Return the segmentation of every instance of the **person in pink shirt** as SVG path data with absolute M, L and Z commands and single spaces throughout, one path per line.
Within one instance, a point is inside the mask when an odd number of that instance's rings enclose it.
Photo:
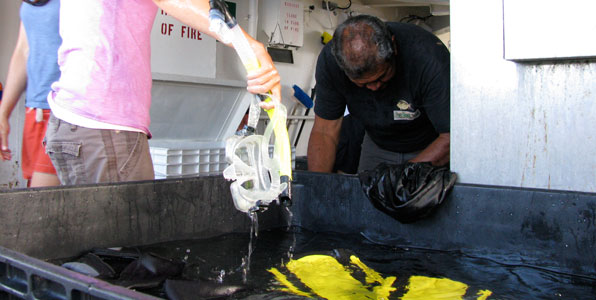
M 158 8 L 163 9 L 167 14 L 200 31 L 218 38 L 208 30 L 209 24 L 208 15 L 210 6 L 208 0 L 62 0 L 60 12 L 60 32 L 63 42 L 58 51 L 58 63 L 62 72 L 59 80 L 53 84 L 48 99 L 52 112 L 46 134 L 46 149 L 56 169 L 62 185 L 143 180 L 155 179 L 148 145 L 151 101 L 150 34 Z M 245 33 L 261 64 L 260 69 L 247 75 L 247 88 L 249 92 L 258 93 L 273 92 L 273 99 L 280 99 L 280 77 L 263 45 Z

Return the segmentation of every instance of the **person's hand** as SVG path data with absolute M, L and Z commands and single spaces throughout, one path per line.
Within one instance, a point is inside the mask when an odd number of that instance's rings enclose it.
M 10 126 L 8 121 L 8 117 L 0 116 L 0 154 L 2 158 L 2 160 L 10 160 L 11 158 L 11 152 L 9 148 L 8 147 L 8 138 L 10 130 Z
M 264 46 L 259 42 L 249 37 L 247 37 L 252 48 L 259 61 L 261 66 L 258 70 L 252 71 L 247 74 L 247 90 L 254 94 L 264 94 L 268 92 L 272 93 L 272 99 L 277 102 L 281 103 L 281 91 L 280 76 Z M 273 105 L 263 102 L 261 105 L 262 108 L 267 109 L 273 108 Z

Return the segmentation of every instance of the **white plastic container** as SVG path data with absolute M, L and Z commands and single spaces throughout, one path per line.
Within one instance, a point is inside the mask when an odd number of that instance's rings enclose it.
M 204 142 L 188 140 L 149 140 L 150 152 L 153 163 L 156 180 L 157 179 L 191 177 L 213 175 L 220 175 L 228 165 L 225 158 L 225 142 Z M 292 168 L 295 168 L 295 148 L 292 146 Z M 274 146 L 270 146 L 269 152 L 272 156 Z

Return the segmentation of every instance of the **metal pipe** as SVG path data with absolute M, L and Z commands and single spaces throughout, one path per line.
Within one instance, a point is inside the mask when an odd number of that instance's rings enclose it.
M 258 0 L 250 0 L 249 4 L 248 15 L 248 22 L 247 33 L 251 36 L 256 39 L 257 35 L 258 17 Z

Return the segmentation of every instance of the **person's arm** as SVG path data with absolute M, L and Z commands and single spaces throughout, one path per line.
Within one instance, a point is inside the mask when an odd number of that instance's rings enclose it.
M 0 106 L 0 152 L 3 160 L 11 160 L 11 152 L 8 143 L 8 138 L 10 130 L 9 120 L 10 116 L 20 97 L 26 88 L 27 78 L 27 72 L 26 67 L 29 48 L 25 30 L 21 21 L 17 42 L 10 61 L 7 77 Z
M 446 48 L 442 46 L 441 57 L 430 61 L 426 68 L 429 70 L 437 70 L 429 73 L 429 77 L 424 84 L 425 93 L 421 96 L 425 99 L 423 108 L 436 131 L 440 133 L 439 136 L 411 161 L 414 162 L 430 162 L 436 166 L 441 166 L 449 163 L 450 157 L 450 81 L 449 54 Z
M 281 93 L 280 76 L 264 46 L 245 32 L 243 32 L 261 64 L 261 68 L 247 75 L 247 90 L 252 93 L 266 93 L 271 91 L 275 100 L 281 101 Z M 153 0 L 158 6 L 170 15 L 182 22 L 192 27 L 217 39 L 217 35 L 209 30 L 209 10 L 210 8 L 208 0 Z
M 428 146 L 420 153 L 414 158 L 409 161 L 414 162 L 430 162 L 436 166 L 440 166 L 444 165 L 448 163 L 450 158 L 450 133 L 442 133 Z
M 315 115 L 315 121 L 309 139 L 307 152 L 308 166 L 308 171 L 332 173 L 334 165 L 337 145 L 339 140 L 342 118 L 334 120 L 326 120 Z

